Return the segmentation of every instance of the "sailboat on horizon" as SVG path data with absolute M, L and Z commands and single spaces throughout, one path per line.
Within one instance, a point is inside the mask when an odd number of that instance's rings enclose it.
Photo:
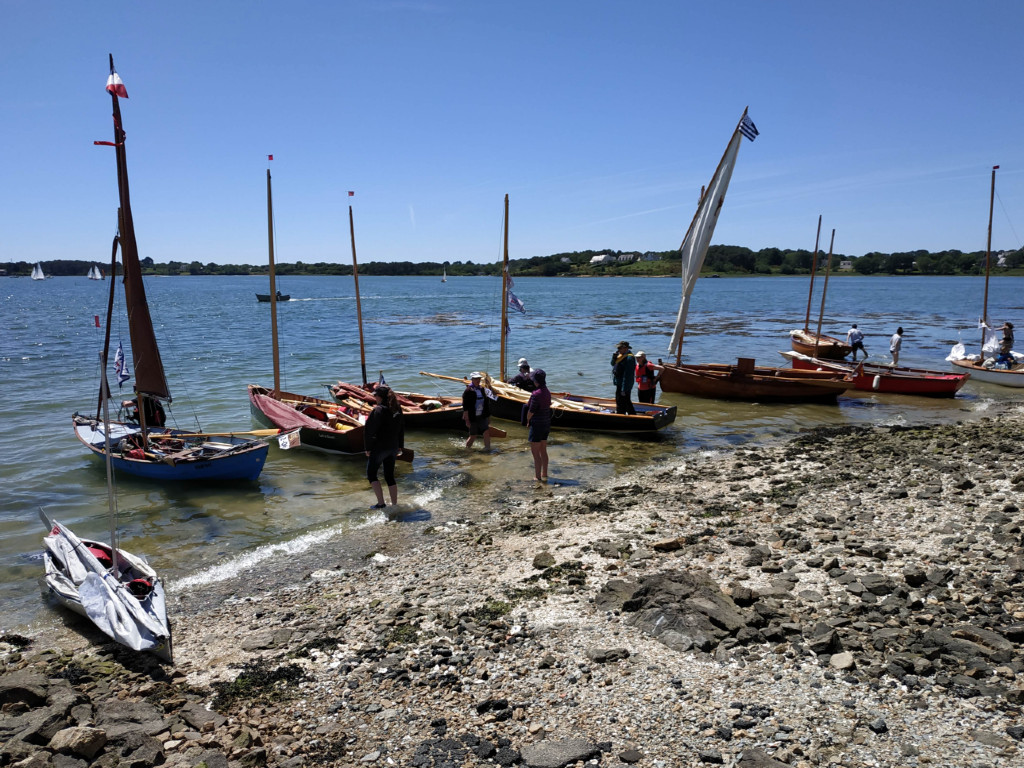
M 34 267 L 31 274 L 31 280 L 45 280 L 46 276 L 44 273 L 40 263 L 37 263 Z

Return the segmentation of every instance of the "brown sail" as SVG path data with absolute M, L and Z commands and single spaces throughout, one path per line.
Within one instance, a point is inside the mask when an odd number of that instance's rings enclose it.
M 121 220 L 120 242 L 124 275 L 124 283 L 134 371 L 136 392 L 170 401 L 170 395 L 146 297 L 131 211 L 125 147 L 125 133 L 122 128 L 118 90 L 127 97 L 118 77 L 118 85 L 108 84 L 107 88 L 112 99 L 114 130 L 114 146 L 116 154 Z M 112 55 L 110 55 L 110 69 L 112 79 L 116 77 Z

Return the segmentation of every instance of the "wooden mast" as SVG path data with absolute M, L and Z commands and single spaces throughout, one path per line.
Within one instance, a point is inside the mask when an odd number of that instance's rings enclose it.
M 267 175 L 268 240 L 270 297 L 272 336 L 272 346 L 274 381 L 274 389 L 275 393 L 280 391 L 280 376 L 279 353 L 276 304 L 276 290 L 274 248 L 274 229 L 272 203 L 271 174 L 268 167 Z
M 354 227 L 353 210 L 350 204 L 348 209 L 349 213 L 350 233 L 352 253 L 353 271 L 359 336 L 362 382 L 365 387 L 367 383 L 364 340 L 361 310 L 361 304 L 358 277 L 358 270 L 355 239 L 354 234 Z
M 807 332 L 809 329 L 809 322 L 813 292 L 813 286 L 815 277 L 817 258 L 819 248 L 822 219 L 822 215 L 819 214 L 819 218 L 814 251 L 812 255 L 811 274 L 807 310 L 805 317 L 804 331 Z
M 830 271 L 833 252 L 835 229 L 832 230 L 829 252 L 826 267 L 826 273 L 822 296 L 817 329 L 815 337 L 814 352 L 813 357 L 818 358 L 818 349 L 821 336 L 821 330 Z
M 508 294 L 508 264 L 509 260 L 508 243 L 509 205 L 508 193 L 504 199 L 504 236 L 502 282 L 502 296 L 500 340 L 500 377 L 503 383 L 506 379 L 506 341 Z
M 985 270 L 985 280 L 982 321 L 983 325 L 982 331 L 981 356 L 984 360 L 984 353 L 985 333 L 988 325 L 987 308 L 991 259 L 991 243 L 994 205 L 994 194 L 996 170 L 1000 167 L 998 165 L 992 167 L 991 178 L 990 205 L 987 238 Z

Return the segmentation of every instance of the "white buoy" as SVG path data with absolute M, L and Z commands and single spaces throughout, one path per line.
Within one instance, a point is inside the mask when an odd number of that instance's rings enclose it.
M 876 375 L 873 380 L 872 385 L 872 389 L 877 391 L 879 389 L 881 382 L 881 375 Z

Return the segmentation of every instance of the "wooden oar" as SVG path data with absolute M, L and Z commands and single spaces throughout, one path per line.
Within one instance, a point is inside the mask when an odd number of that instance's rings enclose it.
M 274 428 L 276 429 L 267 429 L 236 432 L 212 433 L 149 433 L 148 437 L 151 439 L 174 439 L 208 437 L 229 437 L 242 436 L 269 437 L 279 435 L 283 430 Z

